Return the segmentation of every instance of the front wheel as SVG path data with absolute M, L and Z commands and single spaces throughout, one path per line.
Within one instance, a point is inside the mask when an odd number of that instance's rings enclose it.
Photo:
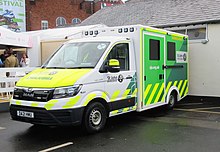
M 107 113 L 105 107 L 103 106 L 104 105 L 98 102 L 94 102 L 96 103 L 93 103 L 87 107 L 85 112 L 84 117 L 83 124 L 85 129 L 88 133 L 92 133 L 97 132 L 103 129 L 106 123 L 107 115 Z

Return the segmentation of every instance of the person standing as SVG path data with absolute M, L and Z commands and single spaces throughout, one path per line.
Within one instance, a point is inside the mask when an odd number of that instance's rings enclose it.
M 4 64 L 3 63 L 0 57 L 0 67 L 3 67 Z
M 8 57 L 8 52 L 7 54 L 8 50 L 8 49 L 4 51 L 4 54 L 2 54 L 1 53 L 0 58 L 3 64 L 2 63 L 2 67 L 4 67 L 4 63 L 6 58 Z
M 5 67 L 18 67 L 19 65 L 17 57 L 14 56 L 12 48 L 9 48 L 8 52 L 7 52 L 9 56 L 5 59 Z
M 4 66 L 5 64 L 5 68 L 17 67 L 19 66 L 19 62 L 17 57 L 15 57 L 15 54 L 14 56 L 12 48 L 8 48 L 7 50 L 7 54 L 10 55 L 5 59 Z M 6 72 L 6 77 L 14 77 L 16 76 L 16 72 Z M 9 82 L 8 87 L 14 87 L 15 83 L 13 82 Z
M 23 67 L 29 67 L 30 61 L 30 60 L 25 52 L 24 54 L 23 52 L 22 57 L 20 61 L 20 66 Z

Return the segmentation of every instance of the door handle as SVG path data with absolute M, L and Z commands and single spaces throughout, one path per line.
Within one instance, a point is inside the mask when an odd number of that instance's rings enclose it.
M 128 79 L 132 79 L 132 76 L 129 75 L 125 78 Z

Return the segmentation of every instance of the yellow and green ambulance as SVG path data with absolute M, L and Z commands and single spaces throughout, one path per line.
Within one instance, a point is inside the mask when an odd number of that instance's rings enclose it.
M 185 97 L 188 93 L 188 36 L 160 29 L 139 25 L 129 26 L 111 27 L 99 28 L 82 32 L 82 38 L 68 41 L 64 44 L 40 67 L 25 76 L 18 81 L 14 90 L 14 95 L 10 102 L 10 112 L 13 120 L 21 121 L 39 125 L 82 125 L 89 133 L 100 131 L 106 125 L 106 118 L 133 111 L 142 111 L 160 106 L 165 105 L 169 108 L 173 107 L 175 103 Z

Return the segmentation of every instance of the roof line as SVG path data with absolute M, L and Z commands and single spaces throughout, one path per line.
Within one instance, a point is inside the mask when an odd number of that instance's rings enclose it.
M 211 20 L 206 20 L 191 22 L 183 22 L 171 24 L 165 24 L 151 25 L 149 26 L 155 27 L 159 27 L 157 28 L 164 27 L 169 27 L 180 26 L 184 26 L 196 24 L 203 24 L 212 23 L 216 23 L 220 22 L 220 19 L 209 19 Z

